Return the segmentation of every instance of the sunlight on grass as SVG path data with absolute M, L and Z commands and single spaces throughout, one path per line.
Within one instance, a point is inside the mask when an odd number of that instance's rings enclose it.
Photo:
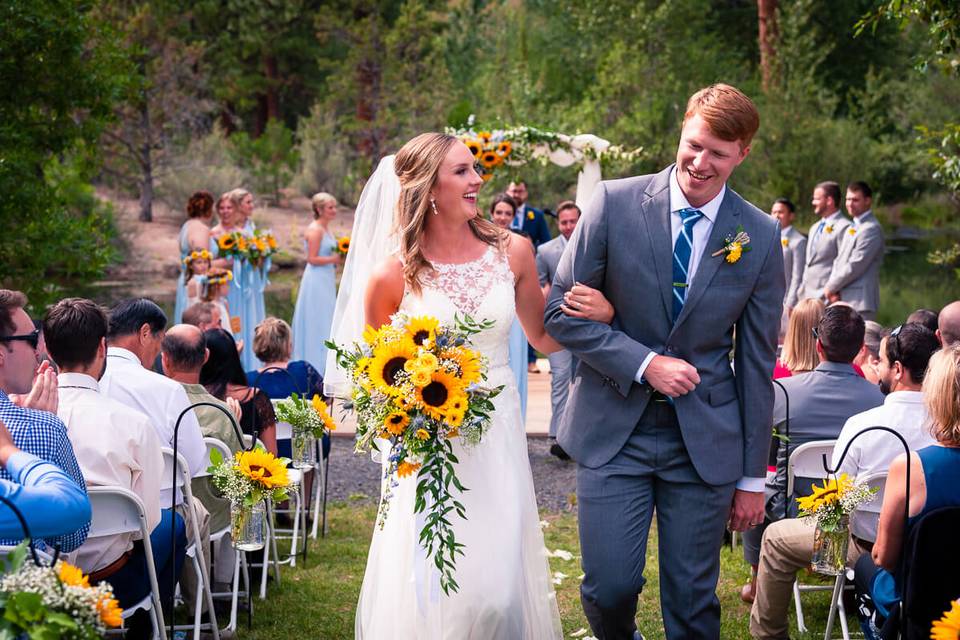
M 330 530 L 326 538 L 311 542 L 308 561 L 294 569 L 283 567 L 280 585 L 270 582 L 267 601 L 255 600 L 253 630 L 247 630 L 243 621 L 238 633 L 239 639 L 270 640 L 305 637 L 334 640 L 352 639 L 354 632 L 354 611 L 365 567 L 366 554 L 376 513 L 375 507 L 338 504 L 329 509 Z M 565 638 L 579 630 L 588 628 L 579 600 L 580 560 L 576 518 L 573 513 L 543 513 L 546 547 L 553 556 L 557 550 L 570 552 L 573 558 L 550 557 L 550 571 L 565 574 L 556 587 Z M 749 608 L 739 600 L 739 588 L 748 579 L 749 570 L 743 560 L 740 548 L 732 551 L 727 546 L 721 554 L 721 575 L 718 591 L 722 607 L 722 639 L 748 639 Z M 653 526 L 647 555 L 646 586 L 640 598 L 637 621 L 644 635 L 650 640 L 664 637 L 659 607 L 658 570 L 656 556 L 656 530 Z M 795 616 L 791 607 L 791 638 L 822 638 L 826 620 L 828 593 L 816 593 L 803 595 L 804 610 L 810 633 L 797 634 Z M 857 627 L 855 621 L 851 620 L 851 630 Z

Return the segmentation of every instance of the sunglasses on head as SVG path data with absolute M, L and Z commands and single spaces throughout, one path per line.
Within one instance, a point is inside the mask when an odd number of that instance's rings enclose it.
M 894 361 L 899 359 L 902 354 L 900 341 L 899 336 L 904 325 L 899 325 L 890 332 L 889 337 L 893 339 L 894 341 L 896 353 L 896 358 L 892 359 Z
M 38 347 L 41 333 L 39 329 L 36 329 L 28 334 L 0 336 L 0 342 L 19 341 L 26 341 L 35 351 Z

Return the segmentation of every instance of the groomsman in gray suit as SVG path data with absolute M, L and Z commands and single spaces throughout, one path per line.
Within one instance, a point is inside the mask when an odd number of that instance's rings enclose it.
M 539 246 L 536 257 L 536 263 L 540 282 L 545 298 L 549 296 L 551 286 L 563 251 L 581 216 L 581 211 L 574 201 L 564 201 L 558 205 L 556 212 L 560 234 L 559 236 Z M 563 350 L 548 355 L 551 377 L 551 418 L 548 437 L 553 440 L 550 450 L 551 454 L 563 460 L 569 460 L 569 456 L 556 441 L 557 429 L 567 401 L 572 369 L 572 357 L 569 351 Z
M 806 263 L 801 283 L 794 297 L 797 301 L 809 298 L 823 299 L 825 286 L 831 274 L 845 232 L 850 223 L 843 215 L 839 208 L 841 193 L 839 185 L 835 182 L 822 182 L 815 187 L 812 199 L 813 211 L 821 218 L 809 229 L 806 257 Z
M 578 359 L 557 442 L 578 462 L 577 487 L 583 577 L 580 599 L 594 635 L 601 640 L 629 640 L 639 637 L 635 620 L 638 597 L 642 587 L 648 532 L 655 511 L 658 525 L 660 597 L 665 633 L 668 640 L 720 638 L 720 604 L 715 592 L 719 571 L 719 554 L 726 525 L 739 532 L 763 520 L 763 488 L 770 442 L 774 394 L 771 380 L 784 293 L 783 262 L 778 224 L 727 186 L 728 177 L 746 157 L 760 117 L 752 101 L 733 86 L 716 84 L 696 92 L 687 103 L 675 164 L 658 173 L 600 183 L 562 255 L 545 312 L 546 329 Z M 564 296 L 577 282 L 600 290 L 616 312 L 609 324 L 563 314 Z
M 866 182 L 851 182 L 847 188 L 845 204 L 848 212 L 852 217 L 852 223 L 845 230 L 837 258 L 825 287 L 824 294 L 830 303 L 842 300 L 850 304 L 866 320 L 875 320 L 879 304 L 879 273 L 885 249 L 883 230 L 871 209 L 872 191 Z
M 778 198 L 774 203 L 771 209 L 771 215 L 779 221 L 781 230 L 781 241 L 783 252 L 786 292 L 784 303 L 784 310 L 781 321 L 781 335 L 785 334 L 790 313 L 797 303 L 797 292 L 801 283 L 806 260 L 806 250 L 807 238 L 792 226 L 796 216 L 794 204 L 788 198 Z

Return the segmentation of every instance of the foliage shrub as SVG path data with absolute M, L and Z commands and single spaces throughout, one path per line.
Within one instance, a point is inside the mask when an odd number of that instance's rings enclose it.
M 229 150 L 236 164 L 244 169 L 250 178 L 250 186 L 256 193 L 267 197 L 275 203 L 279 201 L 281 189 L 288 186 L 299 163 L 299 153 L 293 132 L 278 120 L 270 119 L 263 133 L 259 137 L 253 138 L 245 132 L 234 133 L 229 139 Z
M 172 150 L 169 169 L 158 179 L 158 196 L 173 209 L 183 211 L 191 194 L 198 190 L 208 190 L 216 199 L 221 194 L 250 182 L 248 173 L 236 163 L 230 149 L 231 143 L 220 128 L 216 128 L 204 137 L 194 139 L 188 145 Z
M 323 191 L 331 193 L 343 204 L 353 205 L 357 202 L 362 186 L 362 180 L 366 175 L 361 176 L 358 167 L 359 156 L 351 146 L 347 137 L 339 131 L 334 118 L 320 103 L 312 108 L 308 116 L 300 120 L 297 135 L 300 141 L 299 151 L 301 160 L 300 169 L 293 182 L 293 187 L 308 197 L 318 192 Z

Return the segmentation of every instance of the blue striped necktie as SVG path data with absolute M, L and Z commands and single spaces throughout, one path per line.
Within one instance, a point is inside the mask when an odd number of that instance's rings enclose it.
M 682 226 L 673 249 L 673 316 L 674 322 L 678 318 L 683 307 L 685 299 L 685 294 L 689 283 L 688 270 L 692 249 L 692 228 L 703 216 L 702 212 L 696 209 L 686 208 L 678 211 L 682 222 Z

